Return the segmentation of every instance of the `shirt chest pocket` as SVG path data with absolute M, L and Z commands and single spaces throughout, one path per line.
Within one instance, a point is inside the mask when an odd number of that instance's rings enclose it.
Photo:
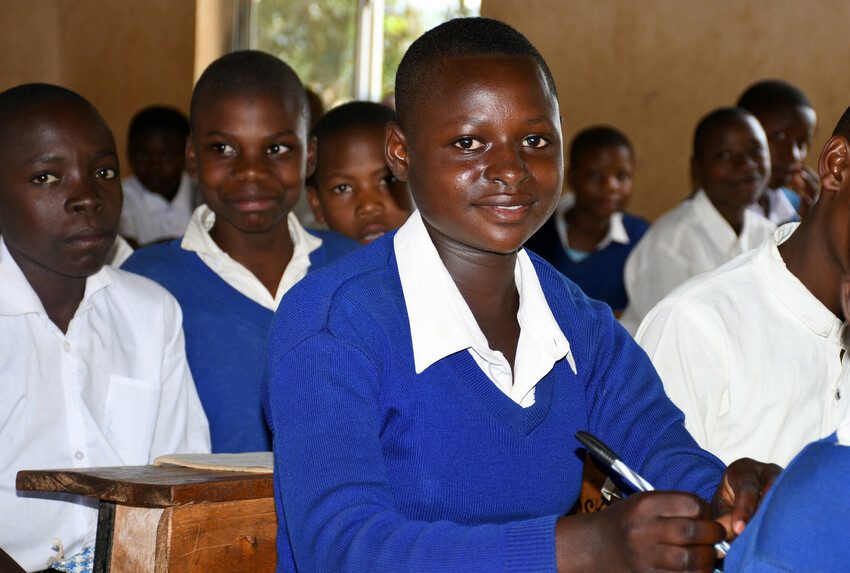
M 157 423 L 161 393 L 160 384 L 145 380 L 113 375 L 110 380 L 106 403 L 105 421 L 104 425 L 107 439 L 114 450 L 127 465 L 143 465 L 149 463 L 149 457 Z

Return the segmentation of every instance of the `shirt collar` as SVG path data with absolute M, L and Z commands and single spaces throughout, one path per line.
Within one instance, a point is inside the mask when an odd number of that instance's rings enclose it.
M 3 287 L 0 292 L 0 315 L 12 316 L 35 313 L 43 315 L 47 314 L 40 299 L 28 281 L 17 263 L 11 255 L 1 235 L 0 237 L 0 283 Z M 113 281 L 111 272 L 105 264 L 98 272 L 87 278 L 85 291 L 80 307 L 87 306 L 89 298 L 96 292 L 111 285 Z
M 759 249 L 755 256 L 756 275 L 765 285 L 797 319 L 818 336 L 835 340 L 837 345 L 843 346 L 845 323 L 838 318 L 801 283 L 787 268 L 778 248 L 798 227 L 800 223 L 788 223 L 778 228 L 769 239 Z
M 442 262 L 417 209 L 399 230 L 393 239 L 400 279 L 410 326 L 415 368 L 417 375 L 436 362 L 456 352 L 472 348 L 487 361 L 492 352 L 469 308 Z M 520 295 L 520 308 L 518 316 L 521 328 L 528 333 L 557 360 L 569 354 L 569 343 L 557 323 L 546 300 L 534 267 L 526 252 L 522 249 L 518 254 L 515 274 Z
M 691 199 L 692 204 L 697 216 L 697 222 L 708 231 L 708 235 L 715 244 L 722 252 L 727 253 L 745 236 L 749 233 L 754 224 L 753 218 L 761 216 L 747 209 L 744 212 L 744 219 L 740 236 L 736 234 L 733 228 L 723 217 L 710 200 L 704 190 L 699 189 Z
M 215 214 L 205 203 L 195 208 L 180 245 L 185 250 L 191 251 L 217 258 L 224 257 L 231 258 L 215 242 L 210 235 L 210 231 L 214 225 L 216 219 Z M 297 260 L 308 258 L 311 253 L 321 246 L 322 242 L 320 238 L 308 233 L 298 220 L 296 215 L 291 212 L 287 216 L 287 224 L 290 235 L 293 241 L 294 247 L 292 259 Z
M 616 212 L 611 214 L 609 221 L 609 228 L 607 233 L 603 239 L 596 245 L 595 251 L 603 250 L 612 243 L 616 243 L 626 245 L 630 244 L 630 239 L 624 225 L 622 212 Z M 575 206 L 575 200 L 574 193 L 568 192 L 563 195 L 557 206 L 555 215 L 555 223 L 558 236 L 562 247 L 565 252 L 569 252 L 568 227 L 565 217 L 566 213 Z

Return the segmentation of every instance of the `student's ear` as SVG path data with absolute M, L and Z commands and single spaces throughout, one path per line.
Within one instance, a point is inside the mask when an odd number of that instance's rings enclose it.
M 185 163 L 185 170 L 190 176 L 197 179 L 197 159 L 194 148 L 192 135 L 190 134 L 186 140 Z
M 840 291 L 842 309 L 845 320 L 850 320 L 850 275 L 845 275 L 842 280 Z
M 327 224 L 325 219 L 323 213 L 317 190 L 313 186 L 308 184 L 306 187 L 308 202 L 316 220 L 319 223 L 325 225 Z
M 405 136 L 400 126 L 395 122 L 389 122 L 386 127 L 386 135 L 385 158 L 394 176 L 399 180 L 406 181 L 409 165 L 408 150 Z
M 306 158 L 306 172 L 305 177 L 309 177 L 314 174 L 316 166 L 316 160 L 317 138 L 314 136 L 309 136 L 307 141 Z
M 837 192 L 841 187 L 846 177 L 850 176 L 850 162 L 848 159 L 848 142 L 843 136 L 833 136 L 826 144 L 820 156 L 818 164 L 818 169 L 822 191 L 826 191 Z

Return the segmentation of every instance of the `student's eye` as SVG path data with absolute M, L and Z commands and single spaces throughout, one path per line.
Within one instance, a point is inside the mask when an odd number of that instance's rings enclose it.
M 462 137 L 455 142 L 454 146 L 466 150 L 476 150 L 480 148 L 484 145 L 481 141 L 471 137 Z
M 394 175 L 390 174 L 382 178 L 381 181 L 382 185 L 390 186 L 397 182 L 397 178 Z
M 330 191 L 335 194 L 344 194 L 352 191 L 351 185 L 347 184 L 342 184 L 334 186 Z
M 235 154 L 235 148 L 231 145 L 224 143 L 219 142 L 211 144 L 211 148 L 216 154 L 229 156 Z
M 602 178 L 602 174 L 598 171 L 592 170 L 587 172 L 587 180 L 592 181 L 600 181 Z
M 617 176 L 619 181 L 623 182 L 631 179 L 631 173 L 627 172 L 619 172 Z
M 108 180 L 113 179 L 117 177 L 118 173 L 117 169 L 105 167 L 97 170 L 95 174 L 97 178 Z
M 278 155 L 283 154 L 289 151 L 289 147 L 281 144 L 270 144 L 267 149 L 267 155 Z
M 549 141 L 542 137 L 537 135 L 530 135 L 523 140 L 523 145 L 527 147 L 534 148 L 541 148 L 545 147 L 549 145 Z
M 731 158 L 732 154 L 730 151 L 722 150 L 717 152 L 716 157 L 719 159 L 727 159 Z
M 39 173 L 32 178 L 31 182 L 38 185 L 46 185 L 60 181 L 56 176 L 50 173 Z

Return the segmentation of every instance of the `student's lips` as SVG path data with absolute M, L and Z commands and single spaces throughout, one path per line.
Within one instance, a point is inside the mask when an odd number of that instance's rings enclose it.
M 383 236 L 389 229 L 384 224 L 370 224 L 360 230 L 358 241 L 365 243 L 369 243 Z
M 110 233 L 103 231 L 92 229 L 80 231 L 63 240 L 64 242 L 74 247 L 91 248 L 99 246 L 110 237 Z
M 257 197 L 246 197 L 242 198 L 237 198 L 226 201 L 234 209 L 241 212 L 248 213 L 264 211 L 274 206 L 277 202 L 277 200 L 273 198 Z
M 529 214 L 531 210 L 532 203 L 521 202 L 523 203 L 511 203 L 479 204 L 477 207 L 492 215 L 496 219 L 502 222 L 516 222 L 524 220 Z

